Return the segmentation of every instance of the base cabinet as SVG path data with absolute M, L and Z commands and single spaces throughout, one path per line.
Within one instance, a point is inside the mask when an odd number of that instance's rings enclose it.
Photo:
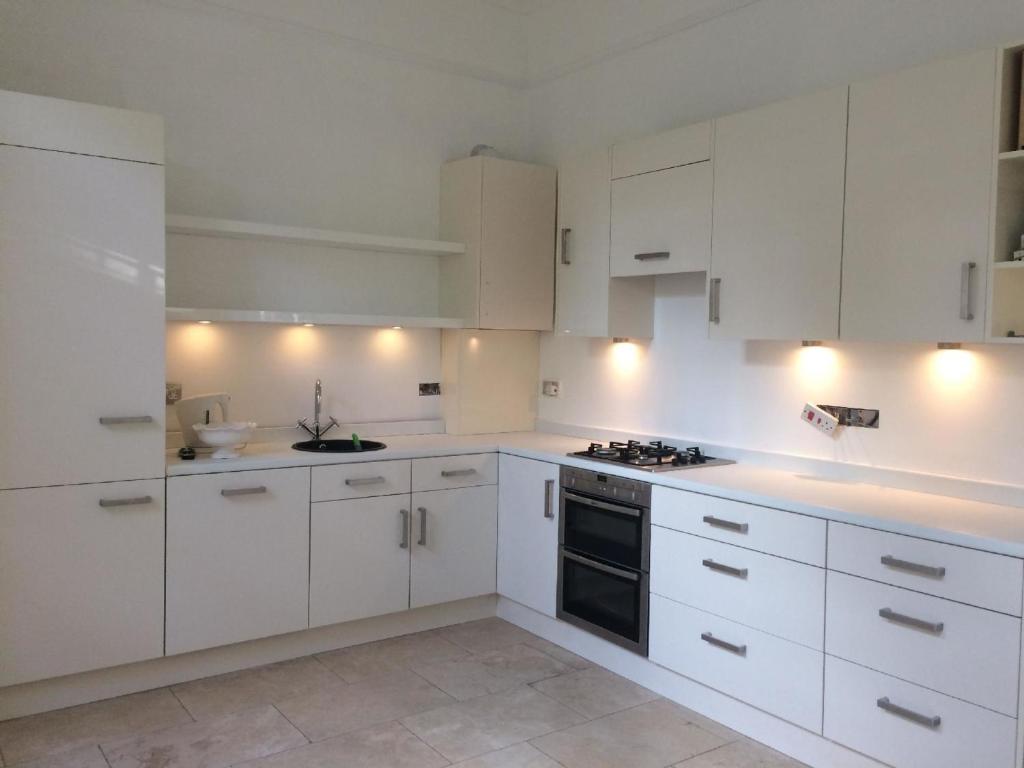
M 300 630 L 308 628 L 310 471 L 308 467 L 169 478 L 167 484 L 166 654 L 170 655 Z
M 0 492 L 0 618 L 0 687 L 160 657 L 163 653 L 164 481 L 151 480 L 80 485 Z

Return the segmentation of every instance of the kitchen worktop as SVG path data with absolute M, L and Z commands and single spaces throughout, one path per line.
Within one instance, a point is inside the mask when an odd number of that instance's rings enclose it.
M 463 436 L 438 434 L 382 437 L 388 447 L 380 451 L 352 454 L 318 454 L 297 452 L 285 443 L 252 443 L 238 459 L 181 461 L 171 452 L 168 456 L 168 477 L 234 471 L 417 458 L 498 451 L 527 458 L 592 469 L 675 488 L 837 521 L 877 528 L 1024 558 L 1024 508 L 839 480 L 745 464 L 684 469 L 676 471 L 653 473 L 566 456 L 568 452 L 585 448 L 587 439 L 535 432 Z

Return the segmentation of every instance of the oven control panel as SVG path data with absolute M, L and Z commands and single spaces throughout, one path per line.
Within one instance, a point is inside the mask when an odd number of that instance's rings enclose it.
M 562 466 L 561 471 L 561 485 L 566 488 L 590 495 L 624 502 L 644 507 L 649 507 L 651 496 L 651 484 L 645 482 L 580 468 Z

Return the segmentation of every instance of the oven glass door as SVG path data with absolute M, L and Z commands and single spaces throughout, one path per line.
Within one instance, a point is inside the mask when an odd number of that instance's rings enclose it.
M 558 615 L 569 620 L 581 620 L 597 630 L 598 634 L 645 654 L 647 650 L 648 577 L 645 573 L 625 570 L 585 558 L 563 549 L 561 553 Z
M 648 565 L 644 560 L 646 522 L 644 509 L 591 498 L 563 489 L 562 494 L 561 525 L 561 542 L 565 548 L 586 556 L 625 567 L 629 569 L 646 570 Z

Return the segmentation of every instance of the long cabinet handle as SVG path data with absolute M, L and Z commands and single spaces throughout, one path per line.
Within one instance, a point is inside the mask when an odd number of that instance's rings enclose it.
M 477 470 L 474 468 L 465 468 L 467 469 L 445 470 L 441 470 L 441 476 L 445 478 L 469 476 L 476 474 Z
M 123 498 L 101 498 L 98 503 L 100 507 L 106 508 L 141 505 L 148 504 L 153 502 L 153 497 L 149 495 L 144 496 Z
M 401 527 L 402 529 L 400 543 L 400 548 L 405 549 L 409 548 L 410 533 L 409 531 L 410 527 L 409 510 L 405 509 L 401 509 L 399 512 L 401 519 Z
M 882 618 L 894 623 L 926 631 L 933 634 L 942 634 L 944 627 L 944 622 L 931 622 L 896 612 L 891 609 L 886 607 L 879 610 L 878 615 Z
M 571 260 L 569 252 L 569 241 L 572 228 L 565 227 L 560 230 L 560 242 L 561 254 L 560 256 L 561 264 L 566 265 L 571 265 Z
M 635 508 L 627 507 L 582 496 L 576 494 L 565 490 L 563 494 L 565 498 L 581 504 L 589 506 L 594 508 L 639 518 L 643 514 L 641 510 Z
M 148 415 L 141 415 L 139 416 L 114 416 L 100 417 L 98 422 L 102 425 L 107 426 L 129 424 L 134 424 L 153 423 L 153 417 Z
M 738 568 L 715 562 L 713 559 L 703 559 L 702 565 L 711 570 L 739 578 L 746 579 L 748 575 L 748 568 Z
M 553 506 L 554 494 L 554 485 L 555 481 L 552 479 L 546 479 L 545 484 L 544 508 L 543 515 L 545 519 L 554 519 L 555 515 Z
M 722 278 L 711 278 L 709 289 L 709 321 L 714 324 L 720 324 L 720 299 Z
M 568 551 L 563 550 L 561 554 L 564 558 L 601 572 L 636 582 L 640 581 L 640 575 L 636 573 L 617 568 L 585 558 Z
M 885 555 L 880 558 L 881 564 L 894 569 L 929 577 L 939 579 L 943 578 L 946 573 L 945 567 L 937 566 L 932 566 L 921 564 L 899 559 L 891 555 Z
M 267 486 L 262 486 L 228 489 L 222 489 L 220 492 L 223 497 L 231 497 L 261 494 L 267 493 Z
M 386 483 L 386 478 L 382 476 L 373 476 L 375 477 L 355 478 L 347 478 L 345 481 L 345 486 L 354 487 L 378 484 Z
M 705 632 L 701 634 L 701 640 L 713 646 L 723 649 L 740 656 L 746 656 L 747 648 L 746 644 L 735 644 L 715 637 L 711 632 Z
M 973 276 L 977 266 L 976 262 L 963 262 L 961 266 L 960 319 L 967 321 L 974 321 L 974 316 L 972 304 L 973 282 Z
M 711 516 L 704 516 L 702 519 L 704 523 L 714 527 L 744 534 L 748 533 L 749 527 L 748 523 L 739 523 L 718 518 Z
M 903 707 L 891 702 L 888 697 L 881 697 L 876 702 L 876 706 L 892 714 L 923 726 L 933 730 L 939 728 L 941 721 L 941 716 L 928 716 Z
M 420 530 L 419 537 L 417 544 L 421 546 L 427 546 L 427 509 L 424 507 L 418 507 L 417 511 L 420 513 Z
M 667 251 L 663 251 L 657 252 L 638 253 L 634 255 L 634 259 L 641 262 L 655 260 L 669 259 L 671 254 Z

